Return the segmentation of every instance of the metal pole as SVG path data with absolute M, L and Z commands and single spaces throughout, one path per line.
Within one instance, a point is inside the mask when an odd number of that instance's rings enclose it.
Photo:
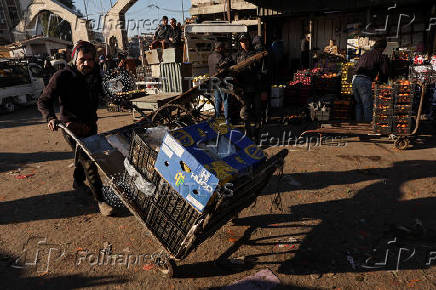
M 87 1 L 83 0 L 85 11 L 87 21 L 88 19 L 88 14 L 87 9 L 86 2 Z
M 231 7 L 231 0 L 227 0 L 227 19 L 230 23 L 232 22 Z
M 181 0 L 182 14 L 182 23 L 183 25 L 185 21 L 184 10 L 184 5 L 183 0 Z

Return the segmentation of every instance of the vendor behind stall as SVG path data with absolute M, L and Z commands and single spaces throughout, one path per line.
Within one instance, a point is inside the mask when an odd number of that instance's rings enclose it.
M 311 34 L 309 33 L 307 33 L 301 41 L 301 68 L 304 69 L 305 69 L 309 68 L 310 60 L 310 42 Z
M 356 120 L 359 122 L 371 122 L 373 113 L 373 104 L 372 83 L 378 75 L 378 82 L 386 82 L 388 78 L 388 59 L 382 54 L 387 46 L 387 41 L 384 39 L 376 42 L 372 50 L 362 55 L 356 67 L 356 72 L 353 78 L 352 86 L 354 98 L 356 102 Z
M 335 40 L 329 40 L 329 45 L 324 48 L 324 53 L 336 55 L 338 55 L 338 48 L 335 43 Z

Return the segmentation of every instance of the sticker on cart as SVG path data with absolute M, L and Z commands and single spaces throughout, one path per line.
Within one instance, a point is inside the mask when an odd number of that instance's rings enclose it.
M 213 188 L 208 183 L 211 176 L 211 173 L 204 169 L 197 175 L 193 173 L 191 173 L 191 178 L 195 181 L 205 190 L 210 193 L 213 193 Z
M 173 152 L 166 144 L 163 144 L 161 147 L 162 151 L 170 158 L 172 157 L 174 153 Z
M 168 134 L 165 138 L 164 143 L 165 144 L 174 151 L 175 154 L 180 158 L 182 155 L 184 151 L 184 148 L 180 145 Z
M 204 206 L 191 195 L 189 193 L 186 198 L 188 201 L 198 209 L 201 211 L 204 209 Z

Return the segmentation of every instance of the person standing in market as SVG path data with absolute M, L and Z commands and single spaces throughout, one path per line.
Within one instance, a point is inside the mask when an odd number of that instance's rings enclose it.
M 164 48 L 168 45 L 169 39 L 171 32 L 171 27 L 168 23 L 168 18 L 167 16 L 163 16 L 161 22 L 155 32 L 153 37 L 153 41 L 150 46 L 150 49 L 154 49 L 159 47 Z
M 212 78 L 218 71 L 224 68 L 226 63 L 226 59 L 224 55 L 225 46 L 223 42 L 215 42 L 215 47 L 214 51 L 210 54 L 208 58 L 209 74 Z M 214 87 L 212 89 L 214 90 L 215 116 L 217 117 L 221 116 L 221 106 L 223 106 L 224 112 L 224 116 L 226 123 L 230 124 L 229 109 L 229 96 L 222 87 L 218 84 L 214 83 Z
M 179 47 L 181 44 L 181 40 L 182 34 L 181 27 L 177 25 L 176 19 L 174 18 L 173 17 L 170 21 L 170 26 L 171 28 L 169 38 L 170 43 L 172 47 Z
M 261 102 L 259 90 L 259 85 L 258 73 L 260 69 L 258 63 L 252 63 L 249 67 L 238 73 L 237 80 L 238 85 L 243 89 L 243 105 L 240 114 L 246 129 L 250 137 L 254 137 L 250 129 L 250 121 L 254 121 L 255 123 L 256 130 L 259 129 L 261 113 Z M 239 63 L 256 54 L 256 53 L 251 44 L 249 36 L 245 33 L 244 33 L 239 36 L 240 49 L 235 57 L 235 62 Z
M 301 42 L 301 48 L 300 46 L 301 52 L 301 65 L 302 69 L 306 69 L 309 68 L 310 62 L 310 40 L 311 36 L 310 33 L 306 33 L 304 37 Z
M 79 41 L 75 46 L 73 50 L 73 65 L 66 68 L 55 73 L 41 95 L 38 100 L 38 109 L 42 113 L 43 117 L 48 123 L 48 128 L 52 131 L 57 130 L 57 119 L 54 109 L 54 103 L 58 99 L 60 108 L 60 121 L 79 138 L 85 138 L 97 134 L 97 111 L 99 100 L 103 95 L 101 75 L 98 68 L 95 48 L 91 43 L 84 41 Z M 73 188 L 80 191 L 87 191 L 84 181 L 88 179 L 90 188 L 98 204 L 99 209 L 102 214 L 107 216 L 112 214 L 113 208 L 104 202 L 102 191 L 102 183 L 96 166 L 84 153 L 78 152 L 78 162 L 76 165 L 73 176 L 74 177 Z M 74 152 L 76 148 L 76 143 L 70 136 L 63 132 L 64 137 L 67 142 L 72 148 Z
M 356 102 L 355 112 L 356 116 L 356 121 L 361 122 L 371 122 L 373 115 L 373 104 L 372 83 L 378 75 L 378 82 L 383 83 L 388 80 L 388 62 L 387 57 L 382 54 L 387 46 L 387 39 L 377 40 L 372 49 L 368 52 L 362 55 L 356 67 L 355 75 L 353 76 L 352 87 L 354 98 Z

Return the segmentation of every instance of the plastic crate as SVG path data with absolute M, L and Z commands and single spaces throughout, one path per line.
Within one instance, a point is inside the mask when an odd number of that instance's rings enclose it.
M 378 107 L 378 105 L 383 106 L 393 106 L 394 104 L 394 99 L 392 98 L 376 98 L 375 103 Z
M 198 212 L 172 188 L 169 183 L 162 178 L 160 178 L 153 193 L 143 193 L 134 185 L 134 176 L 133 178 L 126 171 L 123 180 L 124 190 L 128 192 L 129 196 L 134 197 L 129 200 L 134 203 L 137 208 L 140 209 L 142 219 L 153 234 L 162 244 L 167 250 L 176 255 L 180 252 L 182 242 L 185 238 L 189 231 L 194 225 L 200 216 Z
M 388 115 L 374 115 L 373 120 L 374 123 L 377 124 L 384 124 L 392 122 L 392 116 Z
M 154 150 L 146 143 L 144 139 L 145 135 L 138 132 L 139 131 L 134 131 L 133 137 L 131 142 L 129 155 L 128 160 L 135 168 L 139 172 L 147 179 L 155 184 L 157 184 L 159 177 L 158 173 L 155 171 L 154 166 L 158 153 Z
M 410 114 L 412 110 L 412 103 L 408 103 L 410 104 L 395 104 L 393 112 L 395 114 Z
M 374 114 L 377 115 L 392 115 L 393 113 L 393 105 L 385 104 L 379 104 L 375 103 L 374 108 Z
M 373 128 L 374 132 L 377 133 L 386 135 L 391 133 L 392 131 L 392 123 L 388 122 L 386 123 L 374 123 Z
M 402 121 L 396 122 L 393 123 L 392 130 L 393 133 L 399 135 L 409 135 L 411 132 L 411 125 L 412 123 L 410 117 L 409 120 Z
M 414 95 L 409 93 L 399 93 L 395 98 L 395 103 L 402 103 L 406 104 L 408 103 L 412 103 L 414 98 Z

